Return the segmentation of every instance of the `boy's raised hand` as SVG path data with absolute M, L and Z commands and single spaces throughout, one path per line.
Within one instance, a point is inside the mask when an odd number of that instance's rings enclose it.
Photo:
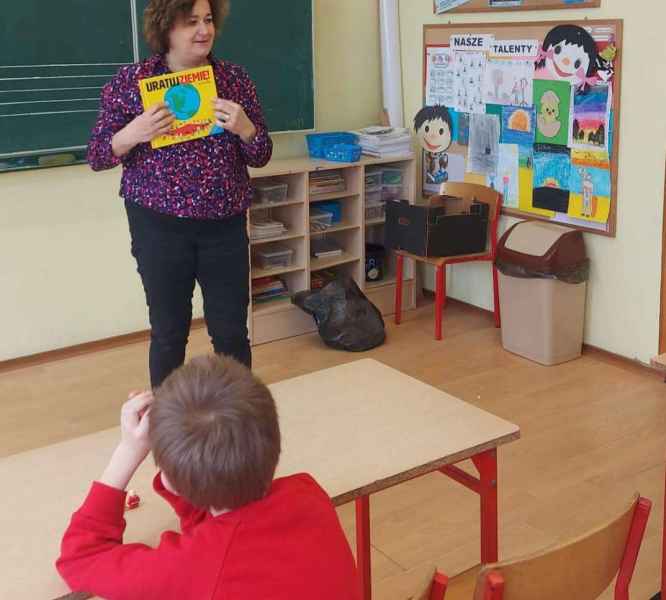
M 122 405 L 120 422 L 121 434 L 120 442 L 114 452 L 107 467 L 99 481 L 111 487 L 124 490 L 138 467 L 143 461 L 150 450 L 149 440 L 148 436 L 150 407 L 153 401 L 153 395 L 151 391 L 131 392 L 127 401 Z
M 143 460 L 150 450 L 148 435 L 150 407 L 154 399 L 152 391 L 148 390 L 143 392 L 130 392 L 128 400 L 123 405 L 121 411 L 120 425 L 121 429 L 121 444 L 125 446 L 128 450 L 135 452 Z

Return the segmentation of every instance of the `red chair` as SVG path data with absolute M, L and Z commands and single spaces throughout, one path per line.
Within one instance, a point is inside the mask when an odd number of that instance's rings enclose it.
M 629 588 L 651 508 L 651 501 L 636 494 L 628 507 L 608 523 L 591 531 L 584 535 L 548 550 L 517 559 L 484 566 L 480 571 L 470 571 L 449 581 L 441 573 L 437 573 L 430 586 L 430 600 L 591 600 L 598 598 L 608 587 L 617 575 L 614 593 L 615 600 L 629 600 Z
M 400 250 L 396 250 L 397 260 L 396 270 L 397 280 L 395 299 L 395 324 L 401 324 L 403 273 L 404 257 L 435 266 L 436 272 L 435 339 L 442 340 L 442 313 L 446 304 L 446 265 L 482 261 L 491 262 L 492 266 L 494 308 L 495 326 L 500 327 L 499 291 L 497 270 L 494 264 L 498 240 L 497 231 L 502 202 L 502 195 L 491 188 L 481 185 L 465 183 L 444 183 L 440 190 L 440 194 L 464 198 L 469 201 L 477 200 L 489 204 L 488 242 L 485 251 L 481 253 L 444 257 L 422 257 Z

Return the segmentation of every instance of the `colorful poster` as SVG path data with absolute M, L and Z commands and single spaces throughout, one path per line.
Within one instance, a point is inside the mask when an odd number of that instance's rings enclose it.
M 486 185 L 500 192 L 503 196 L 503 206 L 510 208 L 519 208 L 519 146 L 516 144 L 499 144 L 499 155 L 497 172 L 487 176 L 487 181 Z
M 499 160 L 499 151 L 500 123 L 497 115 L 477 114 L 472 114 L 470 120 L 470 131 L 467 170 L 473 172 L 489 175 L 496 174 Z
M 168 133 L 152 140 L 151 145 L 153 149 L 221 133 L 223 129 L 216 125 L 211 101 L 218 96 L 212 66 L 208 66 L 147 78 L 140 81 L 140 92 L 143 105 L 145 110 L 158 103 L 166 103 L 174 114 L 176 119 Z
M 570 200 L 568 213 L 571 217 L 603 223 L 607 222 L 610 214 L 611 186 L 610 166 L 608 155 L 604 152 L 574 150 L 571 155 L 570 192 Z
M 462 5 L 464 5 L 471 0 L 435 0 L 435 13 L 440 14 Z
M 532 201 L 533 207 L 558 212 L 567 213 L 569 209 L 569 191 L 571 164 L 569 151 L 564 147 L 561 152 L 549 151 L 536 147 L 534 154 L 534 160 L 533 197 Z
M 426 99 L 426 105 L 432 106 L 434 105 L 453 106 L 455 89 L 454 88 L 455 77 L 454 60 L 454 53 L 450 48 L 436 47 L 427 47 Z
M 508 144 L 530 145 L 534 144 L 536 125 L 535 112 L 533 108 L 523 108 L 511 106 L 502 106 L 501 142 Z
M 570 144 L 572 148 L 583 149 L 601 150 L 608 151 L 610 111 L 611 99 L 611 89 L 609 85 L 603 84 L 597 84 L 584 91 L 575 94 L 573 100 L 573 111 Z
M 460 51 L 455 53 L 455 74 L 454 93 L 455 97 L 453 106 L 457 111 L 481 114 L 485 113 L 485 103 L 483 102 L 482 91 L 486 59 L 485 53 L 477 52 Z
M 526 107 L 531 107 L 533 103 L 533 89 L 534 61 L 529 59 L 495 59 L 491 58 L 487 62 L 485 71 L 483 93 L 483 102 Z
M 551 144 L 567 146 L 569 142 L 569 130 L 571 99 L 571 85 L 565 81 L 541 80 L 534 80 L 534 104 L 536 115 L 536 126 L 535 143 Z

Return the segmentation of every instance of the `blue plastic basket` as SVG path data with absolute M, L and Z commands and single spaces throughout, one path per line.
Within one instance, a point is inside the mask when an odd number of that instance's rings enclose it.
M 361 146 L 357 144 L 337 144 L 325 147 L 324 155 L 325 159 L 338 162 L 354 162 L 359 161 L 361 154 Z
M 328 132 L 324 133 L 306 134 L 306 140 L 310 157 L 323 159 L 325 156 L 325 149 L 330 146 L 338 144 L 355 144 L 357 141 L 357 135 L 346 132 Z

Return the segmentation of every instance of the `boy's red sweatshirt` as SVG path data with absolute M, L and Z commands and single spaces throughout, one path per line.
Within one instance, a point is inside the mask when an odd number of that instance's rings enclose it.
M 125 492 L 94 481 L 85 502 L 74 514 L 62 540 L 60 557 L 56 563 L 57 570 L 74 591 L 85 591 L 109 600 L 269 600 L 294 600 L 314 598 L 321 600 L 360 600 L 361 594 L 354 560 L 331 500 L 310 475 L 302 474 L 276 479 L 268 495 L 261 500 L 215 517 L 206 510 L 198 509 L 164 489 L 158 473 L 152 487 L 173 507 L 180 519 L 182 533 L 164 532 L 156 548 L 137 543 L 123 544 Z

